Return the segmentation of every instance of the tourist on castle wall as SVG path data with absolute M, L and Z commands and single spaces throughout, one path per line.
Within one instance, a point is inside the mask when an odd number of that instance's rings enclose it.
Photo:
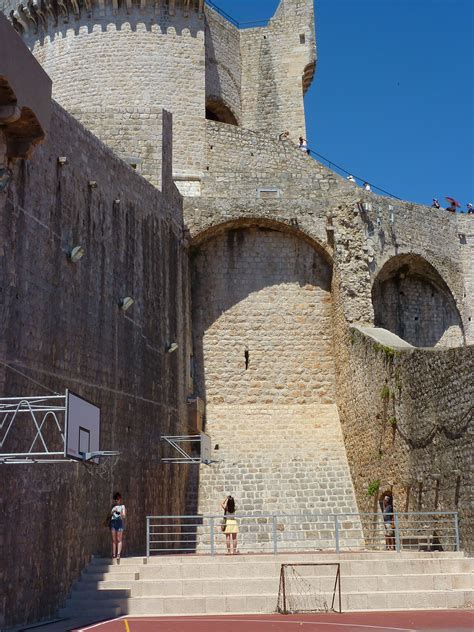
M 113 504 L 110 513 L 110 528 L 112 543 L 112 558 L 117 560 L 117 564 L 120 564 L 120 560 L 123 541 L 124 524 L 126 513 L 126 509 L 120 493 L 116 492 L 113 497 Z
M 467 206 L 467 213 L 470 214 L 474 214 L 474 205 L 472 203 L 468 203 Z
M 347 180 L 353 183 L 356 183 L 356 181 L 353 175 L 352 176 L 351 174 L 347 176 Z
M 307 154 L 309 153 L 308 144 L 307 140 L 304 138 L 300 136 L 299 139 L 299 144 L 298 146 L 301 151 Z
M 392 493 L 390 491 L 386 491 L 381 494 L 379 501 L 380 508 L 382 512 L 384 525 L 386 546 L 386 550 L 395 550 L 395 527 L 394 520 L 393 497 Z
M 221 506 L 224 511 L 224 519 L 223 528 L 226 538 L 227 554 L 237 554 L 237 543 L 238 525 L 235 516 L 235 499 L 229 494 L 221 504 Z
M 371 191 L 371 187 L 369 183 L 368 182 L 364 182 L 363 186 L 366 191 Z
M 439 202 L 438 199 L 434 198 L 433 197 L 432 204 L 431 206 L 434 208 L 438 209 L 442 208 L 441 207 Z
M 279 140 L 288 140 L 289 136 L 289 131 L 287 130 L 279 134 Z

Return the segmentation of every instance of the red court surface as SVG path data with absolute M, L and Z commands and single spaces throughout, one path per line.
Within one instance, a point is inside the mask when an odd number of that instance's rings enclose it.
M 179 617 L 125 617 L 80 628 L 75 632 L 236 632 L 295 632 L 299 630 L 303 632 L 408 632 L 428 631 L 435 632 L 465 632 L 474 630 L 474 610 L 457 610 L 443 611 L 346 613 L 340 614 L 295 615 L 268 615 Z

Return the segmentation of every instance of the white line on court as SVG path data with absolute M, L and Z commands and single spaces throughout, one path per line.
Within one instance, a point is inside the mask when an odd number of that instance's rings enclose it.
M 176 622 L 180 621 L 185 622 L 221 622 L 272 623 L 276 623 L 281 622 L 287 625 L 315 625 L 337 626 L 341 628 L 358 628 L 370 630 L 405 632 L 418 632 L 411 628 L 404 628 L 383 626 L 349 623 L 338 623 L 326 622 L 273 619 L 251 619 L 245 618 L 233 619 L 228 617 L 224 618 L 188 617 L 189 618 L 179 617 L 168 618 L 161 616 L 157 616 L 151 619 L 144 616 L 128 616 L 126 615 L 115 619 L 104 622 L 104 621 L 78 630 L 78 632 L 85 632 L 109 623 L 113 623 L 114 621 L 127 620 L 132 622 L 137 619 L 143 622 Z

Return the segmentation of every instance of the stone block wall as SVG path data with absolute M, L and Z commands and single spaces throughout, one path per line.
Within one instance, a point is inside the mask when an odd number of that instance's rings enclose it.
M 296 141 L 300 135 L 305 136 L 305 125 L 303 97 L 312 80 L 316 61 L 313 0 L 281 0 L 275 14 L 266 27 L 246 29 L 241 32 L 243 126 L 249 129 L 261 131 L 275 138 L 283 131 L 288 130 L 292 139 Z
M 334 395 L 334 373 L 330 292 L 331 268 L 324 256 L 309 244 L 293 235 L 268 228 L 233 229 L 206 242 L 194 253 L 192 282 L 193 300 L 193 334 L 198 394 L 210 404 L 293 404 L 332 403 Z
M 206 60 L 206 101 L 217 106 L 221 103 L 231 110 L 237 122 L 241 122 L 242 114 L 241 91 L 241 75 L 242 69 L 240 45 L 240 32 L 238 28 L 229 22 L 210 7 L 206 7 L 206 25 L 205 38 Z
M 472 431 L 474 390 L 472 379 L 474 368 L 474 347 L 468 347 L 440 350 L 407 349 L 395 348 L 380 344 L 369 329 L 363 330 L 352 328 L 346 337 L 339 331 L 336 348 L 337 386 L 337 399 L 348 457 L 360 512 L 377 510 L 377 496 L 368 495 L 369 486 L 379 480 L 380 490 L 392 487 L 397 511 L 460 511 L 461 545 L 472 553 L 472 500 L 473 478 Z
M 71 17 L 68 23 L 61 22 L 56 26 L 50 21 L 45 30 L 41 25 L 35 30 L 32 25 L 24 35 L 25 41 L 53 81 L 53 97 L 67 110 L 71 112 L 95 134 L 119 153 L 140 157 L 145 167 L 145 174 L 156 169 L 156 157 L 152 144 L 158 135 L 155 112 L 157 107 L 171 111 L 174 116 L 174 168 L 177 175 L 195 176 L 201 173 L 203 153 L 205 82 L 204 20 L 194 9 L 186 13 L 181 7 L 173 15 L 163 2 L 156 10 L 150 7 L 143 11 L 134 5 L 128 10 L 124 4 L 114 11 L 111 3 L 105 3 L 102 8 L 93 1 L 91 11 L 83 9 L 79 18 Z M 139 136 L 135 137 L 137 122 L 140 123 Z M 106 114 L 111 111 L 111 119 Z
M 179 434 L 187 427 L 186 404 L 189 364 L 189 328 L 187 255 L 182 246 L 181 199 L 169 176 L 161 192 L 150 185 L 59 107 L 55 105 L 49 139 L 30 159 L 14 166 L 14 180 L 7 193 L 0 194 L 0 271 L 2 335 L 0 345 L 0 391 L 3 396 L 46 395 L 69 388 L 102 408 L 101 447 L 120 451 L 118 462 L 103 470 L 72 463 L 24 465 L 0 465 L 2 481 L 0 569 L 2 625 L 31 621 L 51 615 L 93 554 L 110 555 L 109 533 L 102 525 L 114 491 L 121 490 L 128 512 L 125 546 L 126 555 L 145 553 L 145 515 L 183 511 L 187 471 L 161 464 L 160 434 Z M 83 245 L 86 254 L 78 263 L 69 262 L 67 254 L 74 245 Z M 14 434 L 3 450 L 21 450 L 21 434 Z M 125 313 L 117 305 L 125 296 L 132 296 L 136 303 Z M 176 341 L 180 347 L 174 354 L 166 354 L 166 345 Z M 163 145 L 165 153 L 170 151 L 170 133 L 166 133 Z M 66 157 L 66 164 L 59 165 L 58 157 Z

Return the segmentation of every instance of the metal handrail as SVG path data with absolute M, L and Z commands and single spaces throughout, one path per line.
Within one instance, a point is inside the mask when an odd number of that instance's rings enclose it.
M 239 525 L 239 546 L 241 550 L 277 553 L 285 551 L 300 552 L 311 550 L 325 550 L 339 552 L 346 550 L 377 550 L 388 548 L 398 551 L 407 550 L 460 550 L 460 543 L 458 513 L 447 511 L 429 512 L 393 512 L 392 528 L 386 527 L 381 513 L 316 514 L 311 512 L 282 514 L 238 513 L 236 517 Z M 216 536 L 221 535 L 220 522 L 224 516 L 217 514 L 202 514 L 198 515 L 175 515 L 147 516 L 146 525 L 147 556 L 156 553 L 200 552 L 215 555 L 219 545 L 224 546 L 223 539 L 217 540 Z

